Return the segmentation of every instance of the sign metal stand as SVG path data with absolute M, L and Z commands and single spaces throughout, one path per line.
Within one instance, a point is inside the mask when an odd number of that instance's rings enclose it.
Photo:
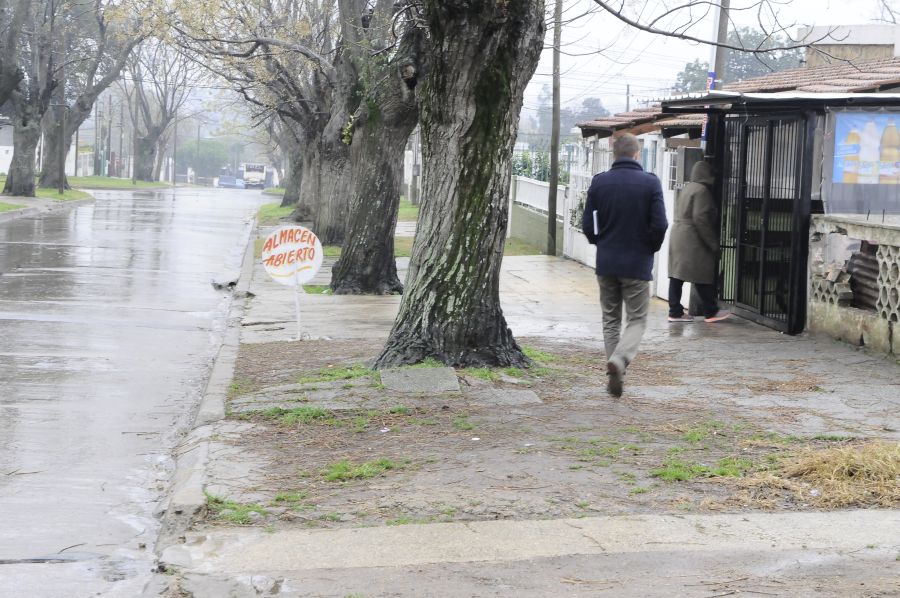
M 303 287 L 298 275 L 296 281 L 296 286 L 294 295 L 296 312 L 297 326 L 297 335 L 296 340 L 298 341 L 302 339 L 301 312 L 301 306 L 300 295 L 306 292 Z
M 288 286 L 294 286 L 294 299 L 297 324 L 296 340 L 302 340 L 301 311 L 301 295 L 305 293 L 303 285 L 315 276 L 323 263 L 323 250 L 320 241 L 312 231 L 300 226 L 290 226 L 277 229 L 268 236 L 263 244 L 262 259 L 266 271 L 276 282 Z

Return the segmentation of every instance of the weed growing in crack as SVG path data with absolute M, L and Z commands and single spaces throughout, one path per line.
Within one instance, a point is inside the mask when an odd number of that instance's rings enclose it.
M 215 518 L 219 520 L 240 525 L 245 525 L 253 523 L 257 519 L 264 517 L 267 513 L 266 509 L 261 505 L 253 503 L 238 503 L 206 493 L 206 502 L 208 512 Z M 256 518 L 252 517 L 254 512 L 257 516 Z
M 323 476 L 326 481 L 344 481 L 358 479 L 366 479 L 375 477 L 381 475 L 387 471 L 401 469 L 408 464 L 404 462 L 398 462 L 384 458 L 376 460 L 359 464 L 358 465 L 346 460 L 337 462 L 329 465 L 323 473 Z

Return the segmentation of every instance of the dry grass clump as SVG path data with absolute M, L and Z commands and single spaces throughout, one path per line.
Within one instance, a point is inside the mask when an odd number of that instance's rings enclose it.
M 772 503 L 772 491 L 786 490 L 792 492 L 796 501 L 822 508 L 838 508 L 854 506 L 900 507 L 900 443 L 872 441 L 864 443 L 853 443 L 822 449 L 807 448 L 780 458 L 774 470 L 742 480 L 739 484 L 751 492 L 751 501 L 758 504 Z

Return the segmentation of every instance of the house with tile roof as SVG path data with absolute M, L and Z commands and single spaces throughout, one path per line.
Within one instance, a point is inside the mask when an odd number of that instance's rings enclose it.
M 655 106 L 578 124 L 587 143 L 597 144 L 628 131 L 646 140 L 696 146 L 704 120 L 708 123 L 705 157 L 718 171 L 716 193 L 721 200 L 722 224 L 719 291 L 719 301 L 741 315 L 790 334 L 812 329 L 900 355 L 900 305 L 900 164 L 900 56 L 866 61 L 843 62 L 789 70 L 726 85 L 723 90 L 665 99 Z M 663 265 L 668 257 L 662 252 L 658 261 L 657 278 L 666 277 Z M 662 167 L 677 171 L 668 161 Z

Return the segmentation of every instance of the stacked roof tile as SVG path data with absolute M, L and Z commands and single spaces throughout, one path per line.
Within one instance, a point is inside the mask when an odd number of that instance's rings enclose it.
M 757 92 L 800 91 L 819 93 L 849 93 L 889 91 L 900 87 L 900 57 L 853 63 L 841 62 L 831 65 L 787 70 L 724 85 L 723 90 L 746 93 Z M 660 129 L 673 128 L 697 128 L 703 125 L 704 115 L 686 115 L 674 116 L 662 114 L 659 104 L 652 106 L 576 124 L 585 136 L 597 135 L 607 137 L 619 131 L 630 129 L 649 123 L 656 123 Z

